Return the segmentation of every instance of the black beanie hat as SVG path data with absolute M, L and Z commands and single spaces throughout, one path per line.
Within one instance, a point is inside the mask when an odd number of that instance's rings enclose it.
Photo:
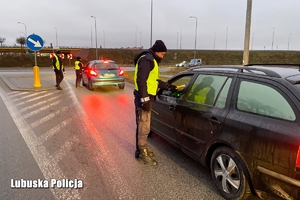
M 155 52 L 166 52 L 167 50 L 167 49 L 163 41 L 161 40 L 156 40 L 155 44 L 150 48 Z

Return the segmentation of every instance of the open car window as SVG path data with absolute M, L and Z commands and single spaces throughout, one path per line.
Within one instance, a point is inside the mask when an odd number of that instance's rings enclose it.
M 177 78 L 170 80 L 169 83 L 173 85 L 177 86 L 178 91 L 174 92 L 172 92 L 168 90 L 163 90 L 161 89 L 158 94 L 161 95 L 169 96 L 178 98 L 182 95 L 184 91 L 188 86 L 193 76 L 193 74 L 186 74 L 188 75 L 183 75 Z

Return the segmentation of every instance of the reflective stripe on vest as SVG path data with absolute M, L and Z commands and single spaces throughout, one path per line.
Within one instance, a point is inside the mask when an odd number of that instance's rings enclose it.
M 208 93 L 211 89 L 211 87 L 206 87 L 196 93 L 194 97 L 194 100 L 195 102 L 204 104 L 206 102 L 206 98 Z
M 75 61 L 75 68 L 76 70 L 80 70 L 80 66 L 79 65 L 80 61 Z
M 152 69 L 150 72 L 147 81 L 146 80 L 147 86 L 147 93 L 151 95 L 156 95 L 157 90 L 158 86 L 158 84 L 157 80 L 159 77 L 159 70 L 158 65 L 155 59 L 153 59 L 154 65 L 153 71 Z M 136 65 L 135 67 L 134 80 L 135 88 L 138 92 L 138 87 L 136 79 L 137 79 L 138 68 L 138 64 L 139 60 L 138 60 Z M 139 59 L 145 56 L 146 55 L 144 55 L 139 58 Z

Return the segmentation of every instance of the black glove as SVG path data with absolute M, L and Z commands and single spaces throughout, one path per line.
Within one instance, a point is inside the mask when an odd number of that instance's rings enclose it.
M 177 91 L 177 86 L 173 85 L 169 85 L 167 89 L 168 90 L 172 92 L 172 93 Z
M 158 83 L 158 87 L 162 89 L 167 89 L 170 84 L 167 82 L 165 82 L 159 79 L 157 79 Z
M 142 105 L 142 109 L 147 112 L 149 112 L 151 108 L 150 102 L 144 102 Z

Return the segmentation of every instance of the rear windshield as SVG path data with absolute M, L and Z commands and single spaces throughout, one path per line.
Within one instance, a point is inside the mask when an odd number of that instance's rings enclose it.
M 108 69 L 106 70 L 110 69 L 108 70 L 117 69 L 118 69 L 118 65 L 114 63 L 98 63 L 96 64 L 95 65 L 95 69 Z

